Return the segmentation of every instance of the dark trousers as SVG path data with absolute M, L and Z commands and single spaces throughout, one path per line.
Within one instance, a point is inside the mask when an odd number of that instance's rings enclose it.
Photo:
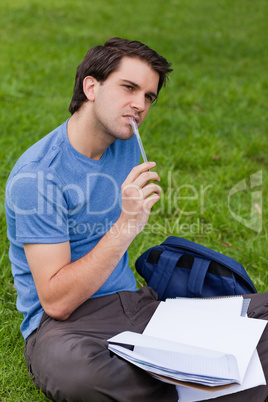
M 178 396 L 175 386 L 163 383 L 155 379 L 142 370 L 111 353 L 108 349 L 107 339 L 119 333 L 127 330 L 142 333 L 158 305 L 157 296 L 150 288 L 145 287 L 136 292 L 121 292 L 103 297 L 90 299 L 82 305 L 65 321 L 57 321 L 44 314 L 40 324 L 38 330 L 27 339 L 25 354 L 31 376 L 36 386 L 42 390 L 47 397 L 55 401 L 82 402 L 106 402 L 111 401 L 132 402 L 155 402 L 166 401 L 177 402 Z
M 157 296 L 150 288 L 145 287 L 136 292 L 119 292 L 115 294 L 89 300 L 82 305 L 65 321 L 57 321 L 51 318 L 44 313 L 38 329 L 27 340 L 25 350 L 25 356 L 31 376 L 35 385 L 43 391 L 48 398 L 55 401 L 82 402 L 106 402 L 110 401 L 129 402 L 134 401 L 145 402 L 171 402 L 179 400 L 175 386 L 163 383 L 153 378 L 142 370 L 111 353 L 108 349 L 107 339 L 120 332 L 127 330 L 142 333 L 158 305 Z M 264 402 L 268 394 L 268 386 L 261 386 L 249 390 L 215 399 L 212 401 L 223 402 Z M 249 309 L 249 317 L 268 319 L 268 292 L 249 296 L 252 300 Z M 268 381 L 268 326 L 264 332 L 258 346 L 258 351 Z

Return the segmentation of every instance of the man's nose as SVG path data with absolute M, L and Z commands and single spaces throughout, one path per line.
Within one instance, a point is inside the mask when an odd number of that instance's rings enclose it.
M 140 94 L 138 96 L 138 94 L 132 99 L 131 103 L 131 107 L 135 110 L 139 112 L 143 112 L 145 109 L 145 100 L 144 95 Z

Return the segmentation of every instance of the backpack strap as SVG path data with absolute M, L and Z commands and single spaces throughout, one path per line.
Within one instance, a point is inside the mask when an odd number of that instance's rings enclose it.
M 188 297 L 202 297 L 202 291 L 205 277 L 211 261 L 206 259 L 195 257 L 194 260 L 190 274 L 189 278 L 188 287 L 187 291 Z
M 162 244 L 162 246 L 181 248 L 190 252 L 197 253 L 208 259 L 212 261 L 213 260 L 225 266 L 240 278 L 246 283 L 250 293 L 258 293 L 251 279 L 247 273 L 245 269 L 239 262 L 234 259 L 230 257 L 208 248 L 204 246 L 193 242 L 186 239 L 174 236 L 169 236 Z
M 173 252 L 167 251 L 163 251 L 160 256 L 159 260 L 148 283 L 148 287 L 149 286 L 158 293 L 159 300 L 161 301 L 169 281 L 172 275 L 178 261 L 183 254 L 184 253 L 178 253 L 177 251 Z

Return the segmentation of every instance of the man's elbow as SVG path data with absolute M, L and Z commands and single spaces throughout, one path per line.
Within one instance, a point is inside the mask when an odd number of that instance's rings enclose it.
M 60 306 L 55 304 L 45 303 L 44 302 L 43 306 L 45 313 L 51 317 L 52 318 L 59 321 L 64 321 L 68 319 L 71 314 L 71 313 L 68 309 L 61 305 Z

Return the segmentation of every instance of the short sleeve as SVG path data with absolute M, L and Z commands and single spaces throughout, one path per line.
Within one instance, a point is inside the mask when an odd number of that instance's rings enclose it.
M 68 225 L 68 206 L 67 201 L 62 191 L 62 186 L 54 173 L 42 171 L 29 171 L 25 172 L 21 171 L 11 178 L 7 185 L 6 198 L 6 202 L 11 214 L 13 215 L 15 222 L 16 240 L 23 243 L 57 243 L 69 240 Z

